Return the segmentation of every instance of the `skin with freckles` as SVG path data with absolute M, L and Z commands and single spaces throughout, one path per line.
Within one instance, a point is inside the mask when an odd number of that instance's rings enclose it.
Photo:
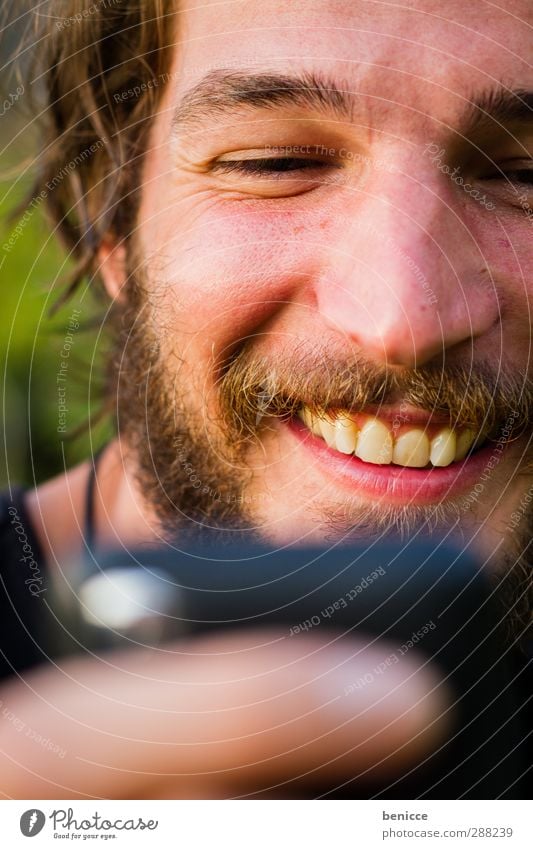
M 168 84 L 153 123 L 143 167 L 138 227 L 126 247 L 109 241 L 98 256 L 103 280 L 125 316 L 117 379 L 118 437 L 101 458 L 96 489 L 96 527 L 99 546 L 160 541 L 193 524 L 250 530 L 269 540 L 313 542 L 422 526 L 453 528 L 501 566 L 514 567 L 531 536 L 529 517 L 521 507 L 531 485 L 531 323 L 533 98 L 531 0 L 382 2 L 378 0 L 305 0 L 288 3 L 235 1 L 222 4 L 182 3 L 175 19 L 176 49 Z M 132 713 L 122 739 L 117 733 L 123 719 L 115 683 L 96 663 L 74 665 L 34 684 L 53 710 L 46 733 L 61 744 L 60 711 L 67 713 L 69 767 L 39 763 L 29 792 L 26 768 L 16 771 L 11 794 L 37 797 L 108 794 L 109 769 L 127 769 L 124 795 L 235 795 L 243 762 L 250 766 L 251 785 L 268 786 L 323 763 L 323 749 L 280 768 L 288 743 L 274 734 L 267 747 L 275 767 L 266 777 L 253 744 L 278 718 L 241 723 L 242 704 L 257 692 L 235 695 L 235 729 L 230 721 L 204 762 L 194 748 L 178 763 L 159 742 L 183 744 L 179 723 L 161 726 L 142 704 L 142 734 L 136 725 L 137 675 L 146 676 L 147 658 L 110 658 L 124 677 Z M 413 426 L 433 436 L 448 425 L 489 433 L 478 452 L 445 468 L 411 468 L 362 460 L 333 448 L 309 429 L 303 406 L 316 416 L 346 414 L 361 425 L 374 416 L 403 435 Z M 206 650 L 227 660 L 202 665 L 176 656 L 155 666 L 154 705 L 191 705 L 193 739 L 206 740 L 204 688 L 215 666 L 225 682 L 251 675 L 231 642 L 213 640 Z M 32 492 L 27 503 L 50 562 L 64 562 L 80 545 L 87 465 Z M 393 739 L 392 774 L 398 749 L 443 716 L 442 703 L 426 705 L 433 681 L 425 677 L 412 698 L 425 709 Z M 252 651 L 252 670 L 280 669 L 276 648 L 250 635 L 238 652 Z M 76 704 L 87 680 L 97 697 L 96 720 L 82 713 L 84 750 L 78 753 Z M 370 709 L 370 726 L 360 731 L 363 740 L 384 734 L 399 715 L 394 695 L 382 716 Z M 305 730 L 304 705 L 290 701 L 280 706 L 279 723 Z M 35 698 L 13 685 L 21 717 L 35 717 Z M 248 728 L 245 747 L 228 759 L 226 741 Z M 199 683 L 181 703 L 165 684 Z M 305 684 L 317 673 L 295 656 Z M 354 766 L 376 763 L 376 752 L 366 753 Z M 394 692 L 395 680 L 383 677 L 385 691 Z M 326 716 L 325 727 L 335 730 L 339 722 Z M 78 755 L 88 769 L 78 774 Z

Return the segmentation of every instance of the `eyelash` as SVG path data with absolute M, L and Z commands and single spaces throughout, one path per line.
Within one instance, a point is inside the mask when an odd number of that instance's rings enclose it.
M 517 183 L 523 185 L 533 185 L 533 169 L 518 169 L 514 171 L 505 172 L 504 177 L 512 183 Z
M 497 170 L 493 170 L 482 177 L 482 179 L 491 182 L 502 182 L 508 185 L 514 185 L 531 186 L 533 182 L 533 169 L 525 167 L 519 167 L 513 168 L 509 162 L 508 170 L 506 170 L 506 163 L 503 163 Z
M 236 160 L 220 160 L 214 163 L 212 167 L 213 171 L 220 171 L 258 178 L 282 179 L 286 175 L 297 172 L 310 171 L 331 167 L 332 163 L 314 159 L 299 157 L 271 157 L 263 158 Z M 489 180 L 503 180 L 507 183 L 530 187 L 533 183 L 533 169 L 521 168 L 505 172 L 501 172 L 493 175 Z
M 239 160 L 220 160 L 213 165 L 213 170 L 222 170 L 228 173 L 238 173 L 250 176 L 274 176 L 278 174 L 285 174 L 298 171 L 310 170 L 324 168 L 331 164 L 323 161 L 303 158 L 289 157 L 277 157 L 275 158 L 263 158 Z

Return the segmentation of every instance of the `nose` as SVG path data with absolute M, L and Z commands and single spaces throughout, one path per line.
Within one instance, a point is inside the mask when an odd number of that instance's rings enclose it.
M 318 308 L 325 322 L 346 337 L 368 356 L 379 363 L 415 368 L 438 356 L 442 357 L 448 349 L 483 335 L 498 321 L 499 309 L 496 293 L 482 272 L 483 262 L 475 242 L 454 206 L 455 199 L 447 194 L 447 188 L 435 185 L 431 176 L 424 182 L 388 173 L 379 176 L 366 186 L 364 193 L 345 190 L 342 216 L 337 216 L 332 238 L 316 284 Z

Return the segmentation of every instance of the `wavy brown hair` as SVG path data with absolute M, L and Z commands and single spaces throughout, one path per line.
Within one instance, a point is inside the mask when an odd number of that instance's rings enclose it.
M 171 57 L 175 3 L 171 0 L 96 0 L 90 5 L 84 0 L 48 0 L 27 14 L 33 17 L 31 50 L 36 58 L 32 64 L 33 76 L 37 78 L 39 105 L 43 120 L 42 141 L 32 198 L 46 190 L 44 204 L 51 220 L 75 264 L 60 301 L 64 301 L 94 267 L 96 254 L 104 238 L 126 239 L 134 226 L 139 200 L 139 177 L 149 129 L 167 80 Z M 135 96 L 124 96 L 130 90 Z

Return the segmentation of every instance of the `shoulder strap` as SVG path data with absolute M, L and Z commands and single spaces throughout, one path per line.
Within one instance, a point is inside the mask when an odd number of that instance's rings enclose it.
M 86 487 L 85 507 L 84 533 L 86 549 L 90 552 L 94 550 L 96 538 L 95 517 L 95 492 L 97 468 L 100 459 L 107 445 L 103 445 L 93 456 Z

